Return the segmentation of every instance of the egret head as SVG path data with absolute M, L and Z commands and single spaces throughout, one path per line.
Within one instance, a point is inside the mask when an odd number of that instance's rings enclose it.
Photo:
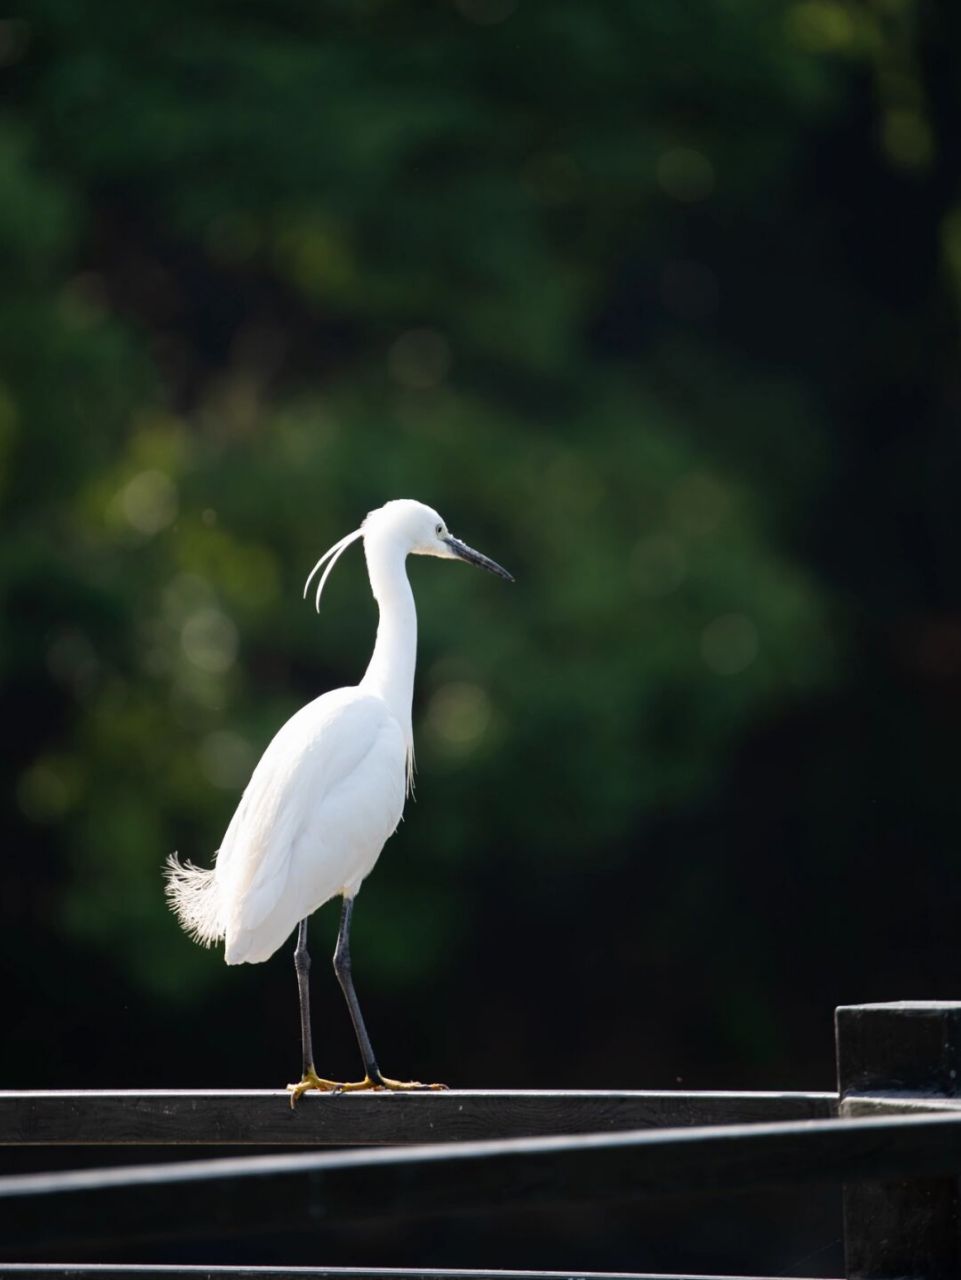
M 395 545 L 403 555 L 414 554 L 461 560 L 477 565 L 512 582 L 512 575 L 496 563 L 451 535 L 443 519 L 435 510 L 415 500 L 399 499 L 390 501 L 368 514 L 360 528 L 339 541 L 324 554 L 311 572 L 304 589 L 305 596 L 315 574 L 325 562 L 329 561 L 319 581 L 316 594 L 316 604 L 318 608 L 321 594 L 330 572 L 340 555 L 350 543 L 363 536 L 366 541 Z

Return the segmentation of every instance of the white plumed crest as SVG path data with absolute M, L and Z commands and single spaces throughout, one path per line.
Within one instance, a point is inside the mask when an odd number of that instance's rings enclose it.
M 305 600 L 313 577 L 325 562 L 331 559 L 318 583 L 315 599 L 315 607 L 318 612 L 322 591 L 331 571 L 342 553 L 349 545 L 363 535 L 363 528 L 359 528 L 338 541 L 322 555 L 312 570 L 306 581 L 303 593 Z

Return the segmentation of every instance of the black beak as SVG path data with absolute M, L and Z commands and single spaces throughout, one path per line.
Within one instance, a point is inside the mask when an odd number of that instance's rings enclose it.
M 513 576 L 497 563 L 473 549 L 458 539 L 452 536 L 447 536 L 442 540 L 447 544 L 457 557 L 487 570 L 511 582 L 515 581 Z

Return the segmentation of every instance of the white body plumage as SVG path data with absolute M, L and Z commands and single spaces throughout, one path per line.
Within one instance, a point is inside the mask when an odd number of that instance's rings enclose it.
M 223 938 L 227 964 L 266 961 L 302 920 L 334 896 L 354 897 L 401 819 L 413 758 L 411 716 L 417 635 L 416 611 L 404 561 L 409 553 L 466 559 L 509 577 L 501 568 L 453 538 L 436 512 L 416 502 L 398 499 L 371 513 L 358 531 L 335 544 L 315 568 L 330 560 L 318 587 L 317 600 L 332 566 L 350 542 L 363 535 L 370 582 L 381 615 L 373 654 L 361 684 L 324 694 L 300 710 L 280 729 L 258 763 L 226 833 L 212 871 L 169 859 L 167 894 L 186 931 L 205 946 Z
M 362 686 L 327 693 L 297 712 L 279 731 L 260 760 L 227 831 L 217 859 L 214 877 L 227 964 L 264 961 L 285 941 L 300 920 L 337 895 L 354 897 L 400 820 L 404 808 L 407 746 L 402 729 L 382 698 L 365 692 Z

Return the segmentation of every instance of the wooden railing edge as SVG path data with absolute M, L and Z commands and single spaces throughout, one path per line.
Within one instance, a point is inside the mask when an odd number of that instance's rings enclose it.
M 160 1280 L 258 1280 L 777 1280 L 772 1277 L 745 1277 L 681 1273 L 566 1271 L 527 1271 L 469 1269 L 453 1270 L 406 1268 L 361 1268 L 234 1266 L 205 1266 L 98 1264 L 6 1264 L 2 1274 L 9 1280 L 30 1280 L 37 1277 L 48 1277 L 52 1280 L 137 1280 L 141 1277 L 156 1277 Z
M 378 1145 L 471 1140 L 490 1137 L 530 1137 L 698 1125 L 830 1118 L 837 1113 L 837 1095 L 829 1092 L 751 1091 L 563 1090 L 457 1090 L 416 1093 L 307 1094 L 293 1110 L 286 1092 L 279 1090 L 203 1090 L 0 1091 L 0 1145 L 141 1145 L 164 1144 L 216 1146 Z

